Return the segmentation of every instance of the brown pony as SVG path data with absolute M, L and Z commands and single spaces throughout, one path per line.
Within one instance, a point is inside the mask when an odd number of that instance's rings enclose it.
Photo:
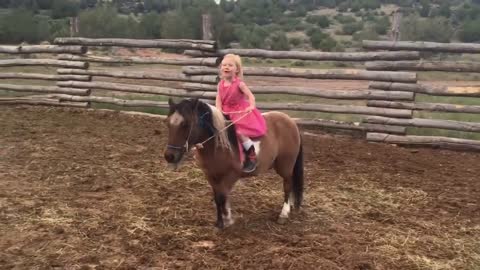
M 257 151 L 258 161 L 256 170 L 248 174 L 242 173 L 242 164 L 239 157 L 239 148 L 233 125 L 227 128 L 228 121 L 220 111 L 215 107 L 196 99 L 186 99 L 176 104 L 171 98 L 169 102 L 170 110 L 166 121 L 169 132 L 168 144 L 164 154 L 165 160 L 170 164 L 176 166 L 181 162 L 185 154 L 196 145 L 201 143 L 202 147 L 197 147 L 196 157 L 212 188 L 217 211 L 217 220 L 215 225 L 220 228 L 233 224 L 233 220 L 228 196 L 239 178 L 252 176 L 260 174 L 272 168 L 283 178 L 284 198 L 284 204 L 278 219 L 279 223 L 285 223 L 289 215 L 292 204 L 297 210 L 302 203 L 304 181 L 303 176 L 303 156 L 300 132 L 295 122 L 286 114 L 279 112 L 272 112 L 264 113 L 267 125 L 267 134 L 254 144 Z

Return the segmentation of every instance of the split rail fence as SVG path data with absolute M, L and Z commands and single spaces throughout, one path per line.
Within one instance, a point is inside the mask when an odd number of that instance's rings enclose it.
M 141 99 L 129 99 L 122 95 L 110 96 L 102 95 L 105 91 L 127 95 L 147 95 L 189 98 L 193 97 L 212 102 L 215 98 L 218 79 L 218 65 L 224 54 L 232 53 L 251 58 L 284 59 L 316 61 L 355 62 L 364 65 L 364 69 L 318 69 L 271 67 L 246 67 L 243 72 L 253 92 L 260 95 L 287 95 L 293 102 L 257 102 L 258 107 L 264 111 L 273 110 L 355 115 L 362 120 L 357 122 L 339 121 L 313 118 L 295 118 L 298 123 L 305 126 L 357 131 L 364 135 L 368 141 L 403 144 L 427 145 L 473 149 L 480 149 L 480 141 L 451 137 L 407 135 L 409 127 L 430 128 L 480 133 L 480 123 L 472 122 L 415 118 L 414 111 L 425 111 L 480 114 L 480 106 L 416 102 L 416 94 L 478 98 L 480 94 L 480 87 L 433 87 L 417 83 L 417 71 L 480 72 L 480 65 L 476 63 L 458 63 L 422 61 L 420 51 L 458 53 L 480 53 L 480 44 L 449 44 L 418 42 L 400 42 L 364 41 L 363 46 L 369 52 L 325 52 L 271 51 L 255 49 L 233 49 L 217 50 L 215 41 L 197 40 L 157 40 L 57 38 L 53 45 L 13 46 L 0 46 L 0 54 L 24 56 L 22 58 L 0 59 L 0 79 L 30 81 L 32 84 L 0 83 L 0 90 L 6 90 L 10 93 L 25 92 L 29 95 L 0 97 L 0 104 L 18 104 L 89 107 L 93 102 L 128 107 L 168 108 L 167 102 Z M 348 90 L 321 89 L 305 86 L 254 85 L 254 77 L 265 77 L 300 78 L 312 80 L 349 80 L 370 81 L 369 86 L 364 89 Z M 87 54 L 89 47 L 165 48 L 181 49 L 189 57 L 178 59 L 168 59 L 152 57 L 109 57 Z M 7 71 L 9 66 L 41 66 L 47 69 L 56 68 L 55 74 Z M 148 69 L 144 66 L 157 64 L 179 66 L 183 68 L 163 72 Z M 53 81 L 54 85 L 38 84 L 38 80 Z M 124 69 L 108 67 L 119 64 L 129 66 Z M 31 55 L 46 55 L 51 57 L 27 58 Z M 311 102 L 308 98 L 321 101 Z M 137 66 L 142 67 L 132 71 Z

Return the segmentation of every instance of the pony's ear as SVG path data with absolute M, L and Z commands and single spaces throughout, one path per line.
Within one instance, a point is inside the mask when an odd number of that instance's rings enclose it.
M 172 98 L 169 98 L 168 100 L 169 110 L 169 114 L 172 114 L 175 110 L 176 105 L 177 105 Z
M 216 66 L 219 67 L 220 67 L 220 65 L 222 62 L 224 58 L 224 55 L 219 56 L 216 60 Z
M 176 105 L 172 98 L 170 98 L 168 99 L 168 103 L 171 109 L 173 107 Z
M 199 98 L 195 98 L 191 99 L 191 100 L 194 107 L 195 108 L 199 107 L 198 106 Z

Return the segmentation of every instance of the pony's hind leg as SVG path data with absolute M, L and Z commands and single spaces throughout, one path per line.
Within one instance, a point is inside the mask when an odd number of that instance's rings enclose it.
M 293 208 L 293 204 L 294 198 L 293 200 L 292 185 L 292 178 L 290 177 L 283 177 L 284 197 L 284 201 L 282 209 L 278 218 L 278 223 L 280 224 L 284 224 L 288 220 L 290 213 L 292 206 Z
M 279 156 L 275 162 L 275 169 L 278 174 L 283 178 L 284 196 L 284 201 L 281 213 L 280 214 L 278 220 L 279 223 L 282 224 L 286 222 L 289 216 L 292 207 L 299 208 L 302 200 L 303 194 L 303 157 L 302 148 L 300 144 L 300 148 L 296 158 L 292 158 L 291 156 L 281 158 Z
M 284 200 L 283 204 L 282 209 L 278 218 L 278 223 L 283 224 L 288 220 L 294 200 L 294 195 L 292 191 L 293 187 L 292 175 L 293 169 L 293 163 L 295 162 L 285 158 L 283 159 L 278 158 L 275 162 L 274 168 L 277 173 L 283 178 Z

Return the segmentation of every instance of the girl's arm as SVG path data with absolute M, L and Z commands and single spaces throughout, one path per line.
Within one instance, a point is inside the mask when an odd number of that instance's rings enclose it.
M 221 101 L 220 97 L 219 84 L 217 86 L 217 92 L 216 96 L 215 103 L 216 108 L 222 112 L 223 113 Z
M 247 96 L 250 105 L 247 109 L 247 111 L 250 111 L 254 109 L 256 105 L 255 104 L 255 98 L 253 94 L 246 84 L 243 82 L 242 81 L 239 85 L 240 90 Z

